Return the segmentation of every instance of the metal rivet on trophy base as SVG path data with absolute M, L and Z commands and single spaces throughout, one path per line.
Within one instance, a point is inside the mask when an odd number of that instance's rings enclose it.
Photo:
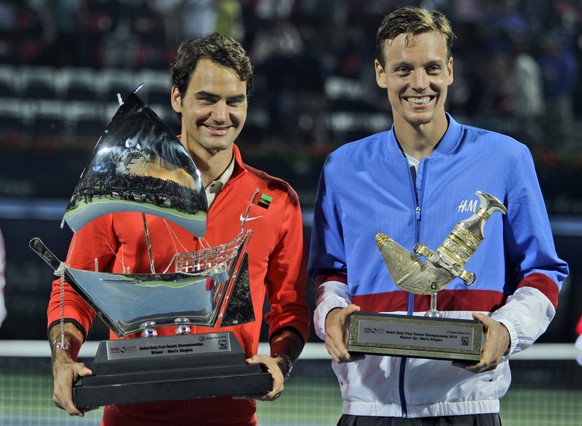
M 140 326 L 143 328 L 142 335 L 142 337 L 155 337 L 158 335 L 157 330 L 153 327 L 157 324 L 156 323 L 155 321 L 149 321 L 144 323 Z
M 191 333 L 191 329 L 189 325 L 190 321 L 188 318 L 177 318 L 173 321 L 179 325 L 176 327 L 175 334 L 189 334 Z

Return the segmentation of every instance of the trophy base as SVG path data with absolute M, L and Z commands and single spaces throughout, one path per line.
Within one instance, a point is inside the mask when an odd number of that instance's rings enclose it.
M 446 318 L 433 318 L 401 315 L 357 312 L 351 316 L 349 330 L 348 351 L 353 354 L 388 355 L 392 356 L 477 362 L 480 360 L 481 346 L 483 338 L 483 332 L 481 323 L 475 320 L 452 319 Z
M 244 360 L 245 355 L 236 338 L 231 332 L 142 338 L 121 340 L 105 341 L 100 343 L 93 365 L 94 375 L 83 378 L 73 386 L 74 403 L 81 411 L 106 405 L 190 399 L 223 396 L 246 395 L 259 395 L 269 392 L 272 388 L 272 378 L 270 374 L 263 371 L 260 365 L 247 365 Z

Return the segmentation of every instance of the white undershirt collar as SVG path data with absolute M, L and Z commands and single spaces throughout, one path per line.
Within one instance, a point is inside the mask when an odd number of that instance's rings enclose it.
M 213 181 L 205 187 L 206 198 L 207 197 L 208 206 L 209 208 L 216 196 L 222 189 L 228 181 L 232 175 L 234 170 L 235 160 L 234 162 L 234 155 L 229 165 L 219 178 Z

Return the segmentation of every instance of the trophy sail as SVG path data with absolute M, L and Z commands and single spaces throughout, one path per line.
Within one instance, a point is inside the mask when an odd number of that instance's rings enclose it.
M 75 232 L 95 218 L 113 212 L 139 212 L 151 214 L 165 218 L 188 230 L 199 237 L 205 234 L 206 226 L 207 202 L 200 174 L 189 154 L 169 127 L 133 92 L 123 102 L 100 138 L 67 206 L 63 220 Z

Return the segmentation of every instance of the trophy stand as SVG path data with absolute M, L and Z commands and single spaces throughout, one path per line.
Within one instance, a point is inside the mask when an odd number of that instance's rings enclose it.
M 258 365 L 246 365 L 244 351 L 233 332 L 220 332 L 221 327 L 244 324 L 255 320 L 250 291 L 247 248 L 252 231 L 244 229 L 244 220 L 238 235 L 230 242 L 188 253 L 177 253 L 164 271 L 155 271 L 145 214 L 153 215 L 181 226 L 199 239 L 206 233 L 208 205 L 200 173 L 189 154 L 174 133 L 136 94 L 137 90 L 124 99 L 110 123 L 100 137 L 69 201 L 63 219 L 74 233 L 96 218 L 115 212 L 138 212 L 142 214 L 147 252 L 150 260 L 150 273 L 130 273 L 125 264 L 122 273 L 100 271 L 96 263 L 94 271 L 76 269 L 59 260 L 39 238 L 33 238 L 28 245 L 61 277 L 61 336 L 53 345 L 60 351 L 69 347 L 64 335 L 64 281 L 84 300 L 119 339 L 100 342 L 93 366 L 94 375 L 83 378 L 74 385 L 73 392 L 76 406 L 82 410 L 104 405 L 173 400 L 232 395 L 255 395 L 268 393 L 272 388 L 272 377 Z M 191 325 L 212 328 L 217 332 L 191 335 Z M 175 335 L 159 337 L 157 328 L 175 326 Z M 258 188 L 247 209 L 247 214 L 257 194 Z M 138 333 L 141 337 L 121 339 Z
M 114 340 L 100 342 L 92 367 L 94 375 L 83 378 L 74 385 L 73 390 L 75 405 L 83 411 L 96 407 L 114 404 L 123 404 L 171 400 L 181 400 L 208 397 L 243 395 L 257 395 L 269 392 L 272 387 L 272 378 L 269 373 L 262 371 L 260 365 L 246 365 L 245 354 L 232 331 L 201 334 L 184 334 L 177 336 L 144 337 L 132 339 Z
M 432 290 L 430 294 L 430 309 L 425 313 L 425 317 L 432 318 L 440 318 L 442 317 L 442 313 L 437 309 L 437 295 L 438 291 L 432 288 L 436 287 L 434 284 L 430 286 Z

